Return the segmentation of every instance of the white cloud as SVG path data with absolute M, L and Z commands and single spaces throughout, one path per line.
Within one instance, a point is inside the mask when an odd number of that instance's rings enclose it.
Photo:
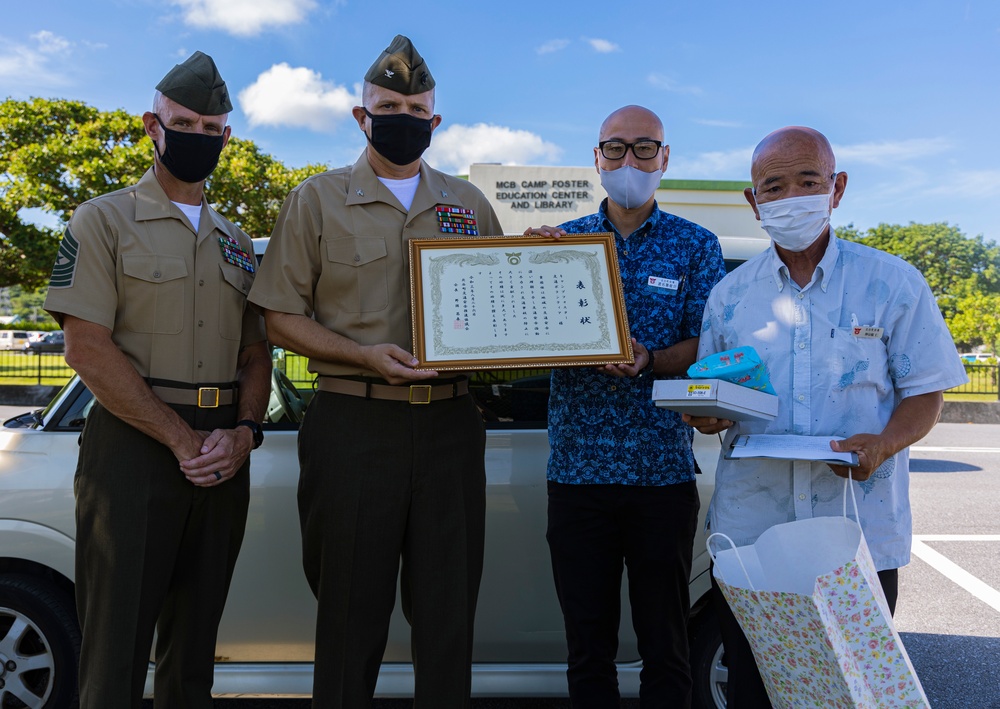
M 954 171 L 947 173 L 932 187 L 925 190 L 924 194 L 935 197 L 964 198 L 995 198 L 1000 197 L 1000 170 L 994 169 L 984 169 L 982 170 L 968 170 Z
M 183 8 L 185 23 L 201 29 L 219 29 L 237 36 L 254 36 L 268 28 L 302 23 L 309 12 L 316 8 L 317 4 L 315 0 L 170 0 L 172 4 Z
M 528 131 L 513 129 L 503 126 L 479 123 L 469 126 L 456 124 L 434 133 L 431 145 L 425 155 L 429 163 L 437 169 L 455 174 L 468 174 L 470 164 L 478 162 L 499 162 L 503 164 L 531 164 L 541 162 L 551 162 L 558 158 L 561 152 L 559 147 Z
M 539 46 L 536 51 L 539 55 L 556 52 L 562 50 L 570 44 L 570 40 L 564 39 L 552 39 Z
M 38 51 L 44 54 L 53 54 L 65 52 L 71 47 L 71 43 L 63 37 L 60 37 L 51 32 L 46 30 L 42 30 L 30 36 L 38 43 Z
M 682 179 L 708 179 L 749 180 L 750 163 L 754 147 L 746 147 L 723 151 L 715 151 L 702 153 L 692 158 L 679 157 L 670 159 L 667 177 Z
M 952 148 L 952 142 L 946 138 L 922 138 L 897 141 L 887 141 L 863 143 L 851 145 L 834 145 L 833 148 L 838 164 L 863 163 L 874 165 L 888 166 L 901 161 L 913 160 L 943 153 Z
M 61 68 L 69 65 L 62 60 L 72 47 L 73 43 L 46 30 L 42 30 L 30 36 L 35 46 L 0 39 L 0 46 L 4 47 L 0 52 L 0 79 L 16 84 L 23 84 L 35 90 L 40 86 L 59 86 L 68 83 L 66 76 L 51 66 L 57 62 Z
M 652 73 L 647 77 L 647 81 L 656 88 L 676 93 L 700 95 L 704 91 L 699 87 L 682 85 L 675 80 L 662 74 Z
M 319 73 L 304 67 L 291 67 L 286 63 L 279 63 L 260 74 L 255 82 L 238 93 L 238 101 L 251 126 L 263 125 L 301 127 L 327 132 L 335 129 L 337 122 L 350 115 L 352 107 L 361 104 L 361 84 L 355 84 L 352 91 L 347 88 L 324 80 Z
M 620 51 L 620 46 L 608 40 L 599 38 L 588 38 L 584 37 L 583 40 L 589 44 L 596 51 L 600 53 L 610 53 Z

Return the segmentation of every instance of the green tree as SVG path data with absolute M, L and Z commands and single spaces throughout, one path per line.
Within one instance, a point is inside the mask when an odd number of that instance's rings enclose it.
M 221 214 L 255 238 L 269 236 L 284 201 L 291 189 L 311 175 L 326 170 L 327 166 L 320 164 L 310 164 L 301 168 L 287 168 L 282 162 L 263 152 L 251 141 L 232 137 L 223 152 L 217 167 L 206 183 L 206 195 L 213 207 Z
M 35 99 L 29 101 L 5 100 L 0 108 L 0 286 L 20 284 L 29 291 L 46 285 L 63 228 L 50 229 L 38 226 L 23 218 L 23 209 L 39 209 L 65 225 L 81 202 L 136 182 L 151 164 L 153 146 L 145 135 L 140 118 L 122 110 L 101 111 L 80 101 Z M 322 164 L 291 170 L 247 140 L 232 139 L 207 185 L 206 194 L 213 207 L 252 236 L 268 236 L 288 190 L 307 176 L 326 169 Z
M 993 293 L 987 294 L 978 293 L 961 297 L 957 303 L 956 313 L 951 319 L 949 324 L 953 337 L 959 345 L 960 349 L 967 349 L 983 344 L 994 354 L 1000 352 L 1000 294 Z
M 912 222 L 906 226 L 881 224 L 862 233 L 851 226 L 836 229 L 838 236 L 870 246 L 901 257 L 919 270 L 927 281 L 946 319 L 950 322 L 959 309 L 958 303 L 965 297 L 980 294 L 1000 293 L 1000 246 L 985 241 L 982 235 L 968 237 L 958 227 L 944 223 L 919 224 Z
M 28 101 L 7 100 L 0 104 L 0 233 L 6 237 L 0 252 L 0 286 L 19 284 L 30 290 L 46 283 L 62 230 L 39 227 L 23 219 L 20 210 L 36 207 L 65 223 L 79 203 L 122 186 L 141 174 L 147 154 L 139 144 L 144 134 L 134 117 L 123 111 L 103 112 L 78 101 L 34 99 Z
M 11 302 L 13 314 L 20 317 L 20 323 L 45 323 L 54 328 L 57 326 L 53 318 L 43 309 L 44 299 L 44 294 L 40 292 L 30 292 L 16 286 L 11 289 Z M 32 329 L 36 329 L 33 325 Z

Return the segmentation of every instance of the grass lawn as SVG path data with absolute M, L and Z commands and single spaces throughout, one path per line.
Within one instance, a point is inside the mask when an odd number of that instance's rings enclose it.
M 43 384 L 52 385 L 65 383 L 72 376 L 73 372 L 66 364 L 62 354 L 50 353 L 31 355 L 19 352 L 4 352 L 0 358 L 0 384 L 7 385 L 26 385 Z
M 947 391 L 944 395 L 944 401 L 973 402 L 998 402 L 998 397 L 997 393 L 983 394 L 951 393 Z

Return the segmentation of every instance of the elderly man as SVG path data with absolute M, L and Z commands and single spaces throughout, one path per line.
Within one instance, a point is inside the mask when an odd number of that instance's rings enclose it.
M 739 346 L 753 345 L 768 368 L 772 383 L 780 398 L 778 417 L 770 422 L 737 422 L 685 415 L 685 420 L 706 434 L 728 429 L 727 442 L 735 434 L 758 433 L 843 436 L 845 440 L 831 445 L 836 450 L 857 452 L 860 465 L 851 471 L 858 489 L 860 520 L 891 610 L 896 607 L 898 568 L 910 561 L 911 517 L 908 495 L 908 447 L 928 433 L 939 417 L 943 391 L 967 381 L 956 350 L 929 288 L 919 272 L 898 258 L 855 243 L 838 240 L 829 226 L 831 210 L 839 205 L 847 184 L 847 173 L 837 172 L 832 147 L 823 135 L 809 128 L 787 127 L 771 133 L 755 148 L 751 168 L 752 184 L 744 194 L 771 238 L 773 246 L 729 275 L 714 289 L 705 310 L 699 353 L 700 357 Z M 751 544 L 770 526 L 797 519 L 842 514 L 843 480 L 848 468 L 806 461 L 720 460 L 709 516 L 710 530 L 727 534 L 739 545 Z M 720 614 L 729 673 L 728 702 L 730 709 L 770 706 L 747 642 L 717 587 L 713 593 Z
M 249 452 L 262 441 L 260 426 L 269 391 L 270 365 L 261 319 L 245 302 L 255 271 L 250 238 L 207 206 L 203 187 L 230 135 L 228 93 L 211 57 L 198 52 L 171 70 L 157 86 L 153 110 L 142 117 L 154 149 L 153 167 L 133 186 L 86 202 L 75 211 L 60 247 L 45 306 L 65 329 L 66 358 L 97 398 L 83 432 L 75 485 L 77 501 L 76 596 L 83 636 L 80 673 L 80 705 L 85 709 L 135 708 L 141 703 L 154 629 L 158 632 L 155 654 L 155 707 L 211 708 L 216 634 L 243 535 L 249 498 Z
M 614 232 L 626 308 L 636 356 L 635 365 L 553 370 L 549 403 L 548 538 L 557 593 L 564 615 L 569 653 L 567 674 L 572 707 L 619 707 L 616 667 L 622 571 L 627 566 L 634 627 L 642 660 L 640 699 L 642 707 L 689 707 L 691 692 L 686 623 L 689 611 L 688 585 L 699 506 L 690 429 L 682 423 L 679 414 L 655 407 L 650 400 L 654 378 L 682 375 L 695 359 L 702 312 L 708 294 L 725 272 L 718 238 L 702 227 L 660 210 L 654 196 L 669 160 L 661 122 L 653 112 L 638 106 L 626 106 L 611 113 L 601 126 L 594 164 L 609 197 L 595 214 L 561 225 L 528 231 L 548 235 L 594 232 Z
M 482 569 L 485 517 L 484 425 L 463 377 L 438 377 L 435 371 L 419 370 L 412 354 L 407 244 L 409 239 L 454 234 L 501 234 L 500 224 L 485 197 L 468 182 L 436 172 L 420 159 L 442 117 L 434 114 L 435 84 L 426 64 L 407 38 L 398 35 L 364 75 L 363 104 L 352 111 L 369 145 L 352 167 L 316 175 L 292 190 L 279 216 L 264 264 L 249 298 L 264 310 L 269 337 L 275 344 L 309 356 L 309 370 L 319 374 L 318 389 L 301 427 L 299 505 L 305 573 L 318 602 L 313 706 L 325 709 L 370 706 L 385 645 L 402 556 L 402 603 L 411 626 L 416 708 L 468 707 L 471 684 L 471 651 L 475 610 Z

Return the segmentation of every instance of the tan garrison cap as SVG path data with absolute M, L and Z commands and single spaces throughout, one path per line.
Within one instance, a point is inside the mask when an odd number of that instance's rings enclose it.
M 408 38 L 402 35 L 397 35 L 369 69 L 364 78 L 368 82 L 397 92 L 404 95 L 411 95 L 427 92 L 435 86 L 435 82 L 421 56 Z
M 199 51 L 195 51 L 191 56 L 182 63 L 174 66 L 157 85 L 156 89 L 169 98 L 181 105 L 202 115 L 219 115 L 231 112 L 233 108 L 229 98 L 227 87 L 211 57 Z

